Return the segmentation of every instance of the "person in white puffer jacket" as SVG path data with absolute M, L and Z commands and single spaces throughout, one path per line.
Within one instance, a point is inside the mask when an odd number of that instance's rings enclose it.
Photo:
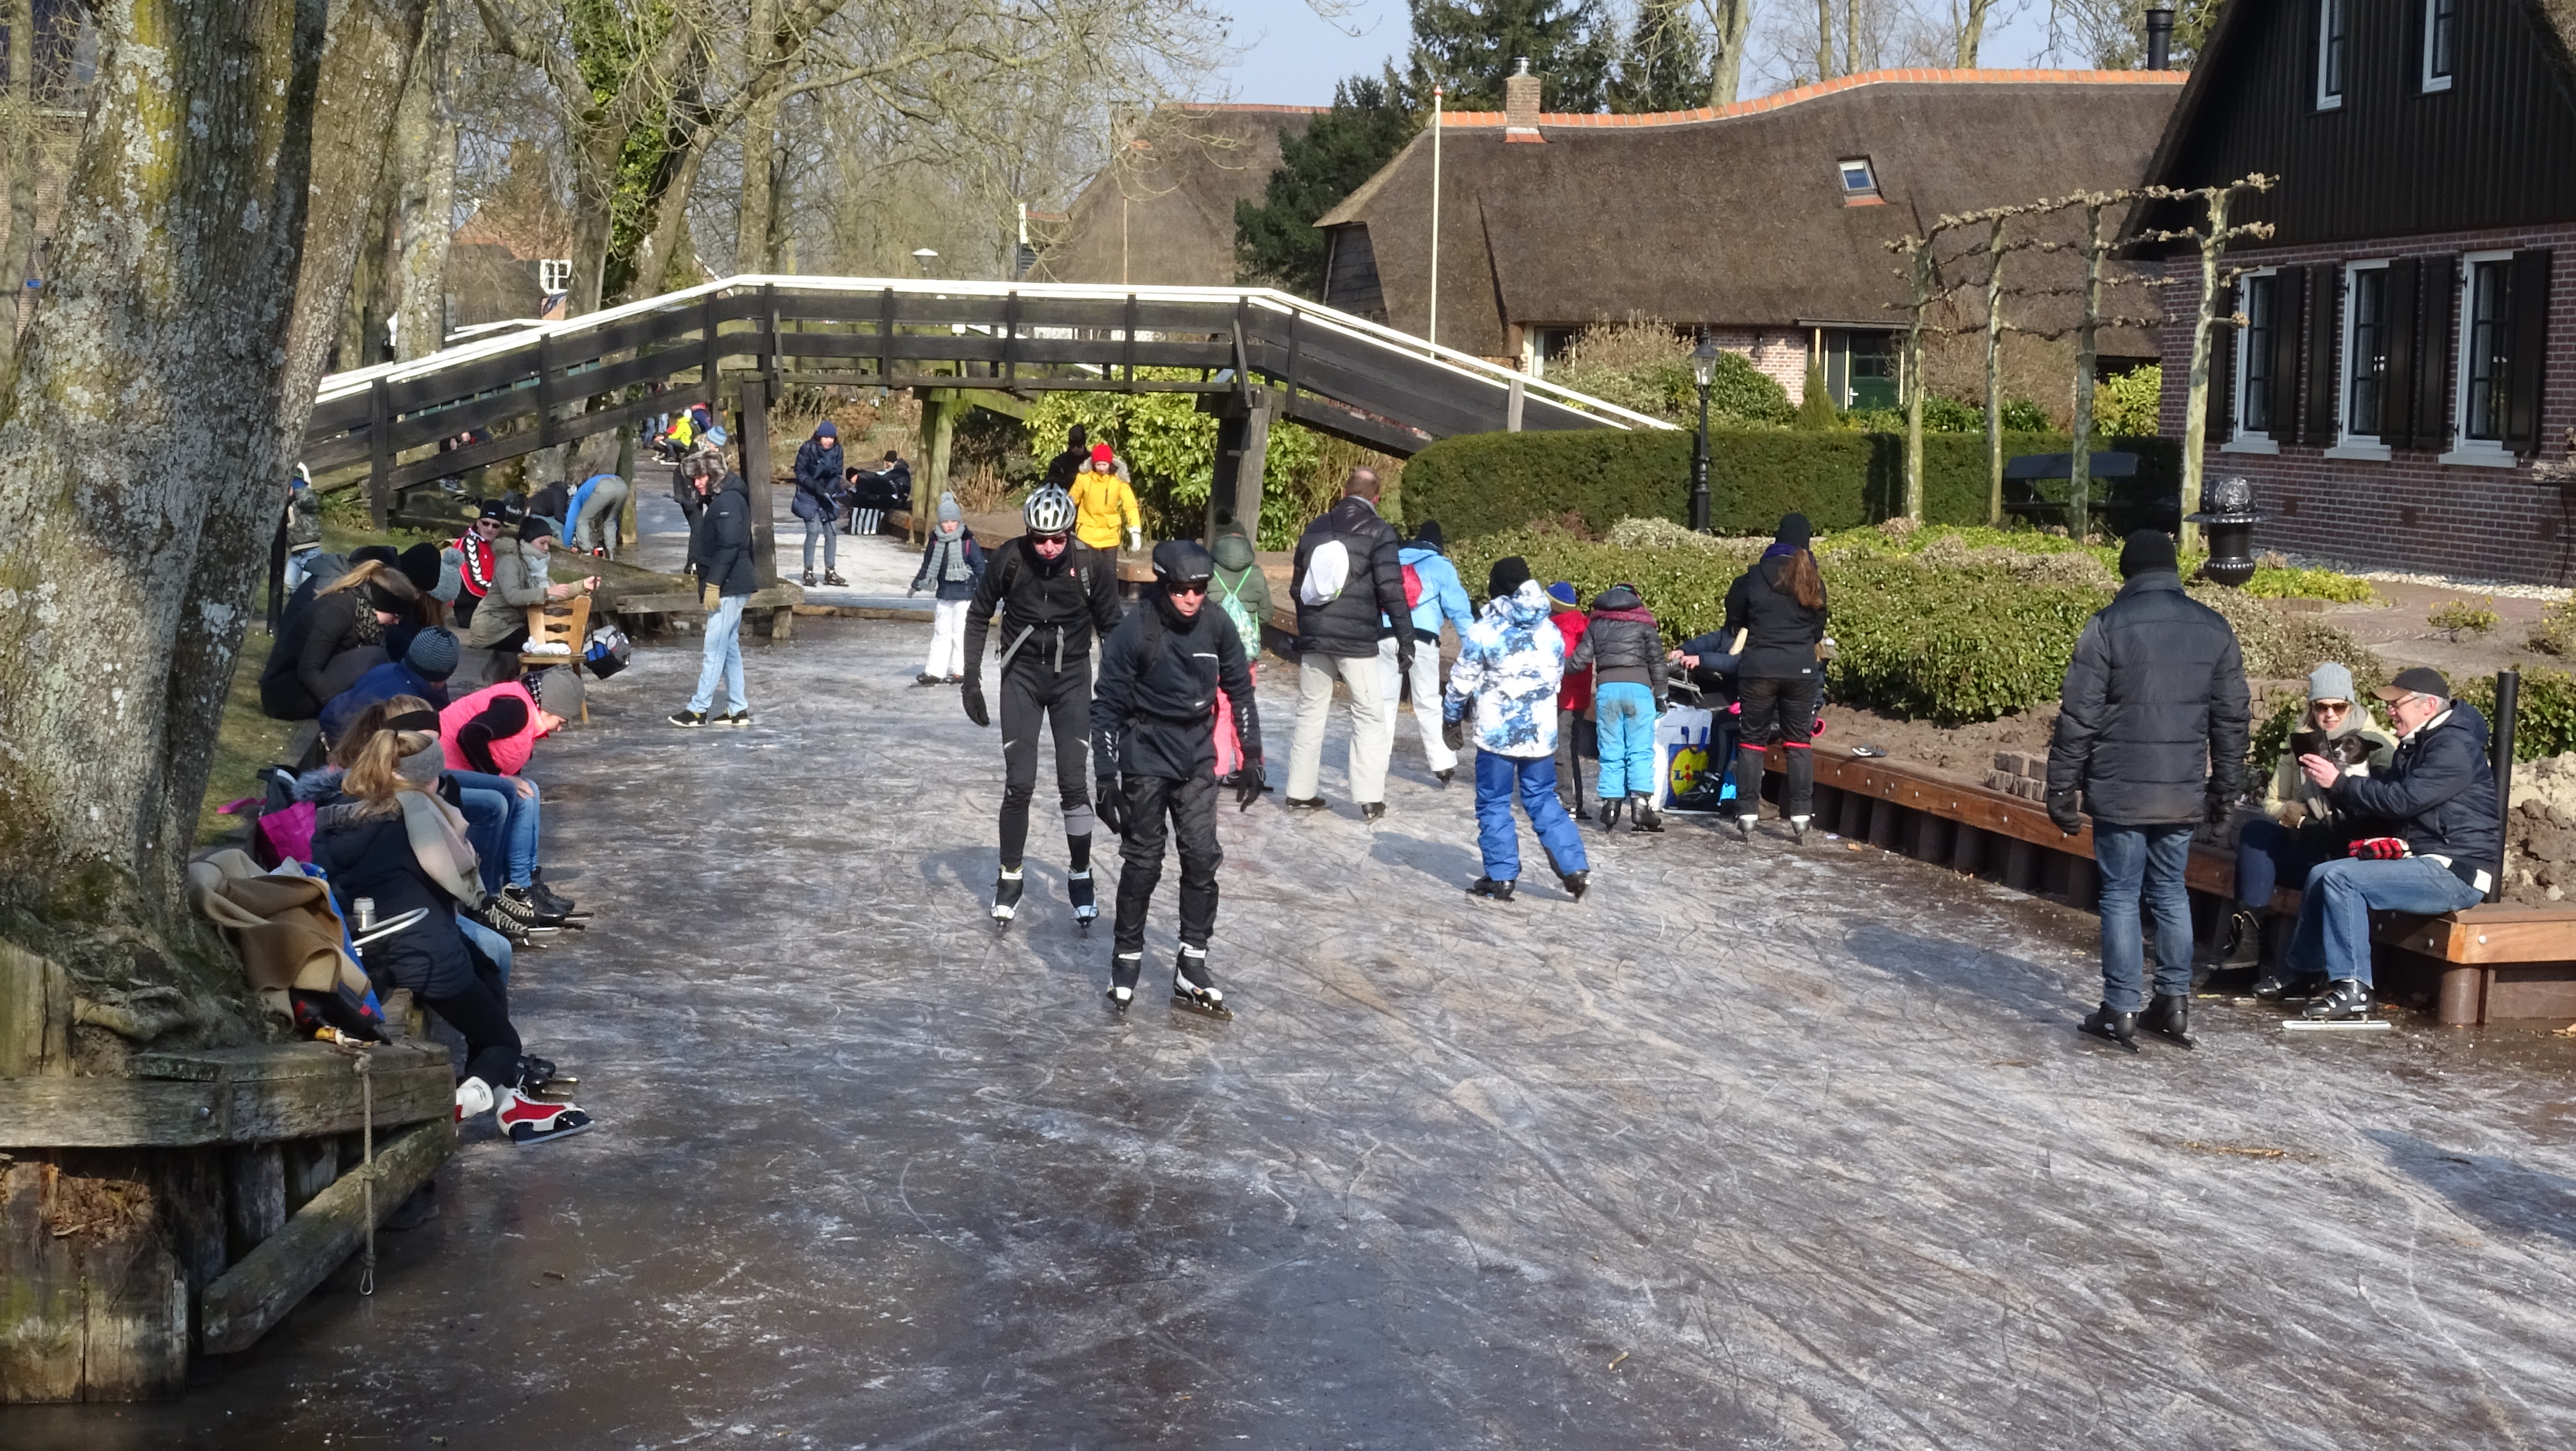
M 1511 801 L 1516 794 L 1566 891 L 1579 901 L 1588 885 L 1588 862 L 1577 828 L 1556 793 L 1556 703 L 1566 658 L 1563 636 L 1551 620 L 1549 598 L 1531 578 L 1526 562 L 1515 555 L 1495 562 L 1489 577 L 1489 601 L 1464 637 L 1443 698 L 1447 743 L 1454 749 L 1465 746 L 1471 710 L 1476 748 L 1477 815 L 1484 872 L 1468 890 L 1505 903 L 1512 899 L 1521 869 Z

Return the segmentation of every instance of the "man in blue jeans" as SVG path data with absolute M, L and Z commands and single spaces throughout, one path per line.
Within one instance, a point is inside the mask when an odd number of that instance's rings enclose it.
M 691 729 L 710 724 L 708 714 L 720 677 L 727 693 L 727 711 L 711 723 L 739 728 L 752 724 L 746 700 L 739 636 L 744 603 L 757 588 L 747 482 L 737 473 L 726 469 L 719 483 L 709 484 L 723 463 L 721 454 L 710 450 L 694 454 L 683 469 L 707 502 L 693 536 L 692 551 L 708 610 L 701 675 L 688 707 L 668 718 L 675 725 Z
M 2099 903 L 2104 985 L 2102 1004 L 2081 1023 L 2081 1030 L 2134 1052 L 2142 1005 L 2141 895 L 2155 916 L 2158 964 L 2144 1027 L 2183 1047 L 2194 1046 L 2187 1023 L 2193 937 L 2184 871 L 2195 826 L 2221 817 L 2239 790 L 2249 731 L 2249 702 L 2238 643 L 2223 617 L 2184 594 L 2171 539 L 2157 530 L 2140 530 L 2127 538 L 2120 560 L 2123 588 L 2083 629 L 2065 679 L 2049 760 L 2046 802 L 2051 820 L 2070 837 L 2082 829 L 2082 813 L 2093 816 L 2093 846 L 2101 877 Z
M 2503 844 L 2487 724 L 2473 706 L 2450 698 L 2446 678 L 2430 668 L 2414 666 L 2374 693 L 2388 706 L 2400 740 L 2392 762 L 2381 773 L 2357 774 L 2320 755 L 2305 755 L 2298 762 L 2307 779 L 2328 793 L 2337 811 L 2376 824 L 2386 833 L 2355 840 L 2347 857 L 2311 869 L 2288 959 L 2290 973 L 2329 978 L 2329 990 L 2309 1003 L 2304 1016 L 2320 1020 L 2363 1018 L 2369 1013 L 2372 966 L 2369 912 L 2378 909 L 2430 916 L 2460 910 L 2479 902 L 2496 882 Z

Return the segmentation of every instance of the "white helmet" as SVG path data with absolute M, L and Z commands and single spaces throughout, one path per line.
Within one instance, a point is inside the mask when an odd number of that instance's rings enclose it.
M 1069 495 L 1061 488 L 1051 485 L 1042 485 L 1028 496 L 1024 505 L 1024 520 L 1027 531 L 1033 535 L 1063 534 L 1071 531 L 1076 521 L 1076 508 Z

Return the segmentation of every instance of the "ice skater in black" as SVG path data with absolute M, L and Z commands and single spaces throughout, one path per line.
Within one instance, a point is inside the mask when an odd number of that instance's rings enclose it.
M 1089 861 L 1094 818 L 1084 763 L 1090 742 L 1091 648 L 1095 633 L 1105 636 L 1121 617 L 1114 558 L 1071 537 L 1075 508 L 1063 491 L 1041 486 L 1024 504 L 1025 534 L 998 546 L 968 607 L 963 643 L 964 711 L 978 727 L 991 724 L 982 687 L 982 653 L 997 610 L 1001 616 L 1000 711 L 1006 779 L 999 819 L 999 873 L 992 912 L 997 923 L 1011 921 L 1023 891 L 1023 863 L 1042 723 L 1052 729 L 1056 770 L 1069 854 L 1068 895 L 1084 929 L 1098 916 Z
M 1230 700 L 1244 766 L 1233 780 L 1239 810 L 1258 800 L 1267 786 L 1251 672 L 1240 636 L 1221 613 L 1205 609 L 1214 558 L 1194 541 L 1165 541 L 1152 554 L 1158 585 L 1105 640 L 1092 718 L 1100 817 L 1122 839 L 1110 1000 L 1126 1008 L 1140 975 L 1147 915 L 1161 875 L 1167 839 L 1176 840 L 1181 860 L 1179 948 L 1173 984 L 1174 1005 L 1229 1017 L 1207 968 L 1207 948 L 1219 900 L 1216 874 L 1224 858 L 1216 838 L 1216 702 L 1220 689 Z

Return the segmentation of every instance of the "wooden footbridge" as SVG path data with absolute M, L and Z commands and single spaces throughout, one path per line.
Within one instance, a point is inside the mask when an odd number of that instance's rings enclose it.
M 1669 424 L 1272 289 L 1151 288 L 745 275 L 571 319 L 475 339 L 410 362 L 376 366 L 326 377 L 309 423 L 303 462 L 326 488 L 363 483 L 380 522 L 406 488 L 707 402 L 736 415 L 744 476 L 758 486 L 769 476 L 768 402 L 791 385 L 836 385 L 915 390 L 924 402 L 924 482 L 944 476 L 946 429 L 972 392 L 1021 398 L 1056 390 L 1195 393 L 1221 423 L 1213 500 L 1256 518 L 1267 426 L 1280 417 L 1397 457 L 1454 434 L 1524 429 L 1665 428 Z M 471 431 L 484 440 L 441 454 L 437 443 Z

